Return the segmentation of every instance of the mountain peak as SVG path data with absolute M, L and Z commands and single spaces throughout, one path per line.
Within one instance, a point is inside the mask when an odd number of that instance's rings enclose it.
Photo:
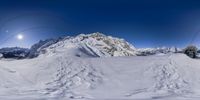
M 83 36 L 96 37 L 103 37 L 107 36 L 102 33 L 98 32 L 93 32 L 95 33 L 85 34 L 81 34 L 77 36 Z
M 117 37 L 107 36 L 102 33 L 98 32 L 95 33 L 87 34 L 81 34 L 77 36 L 63 39 L 58 41 L 57 43 L 53 44 L 46 48 L 44 50 L 48 52 L 64 52 L 69 54 L 73 54 L 81 56 L 90 55 L 97 57 L 101 57 L 116 56 L 131 56 L 136 55 L 135 47 L 123 39 L 115 38 Z M 75 52 L 76 51 L 78 52 Z

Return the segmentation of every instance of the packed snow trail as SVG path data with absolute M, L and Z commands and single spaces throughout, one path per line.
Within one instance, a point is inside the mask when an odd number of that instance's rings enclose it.
M 0 100 L 47 100 L 55 100 L 78 99 L 121 99 L 140 99 L 144 100 L 148 99 L 175 99 L 180 100 L 187 99 L 196 100 L 200 99 L 200 74 L 199 76 L 200 68 L 200 60 L 196 59 L 192 59 L 182 54 L 175 54 L 159 55 L 140 57 L 109 57 L 105 58 L 77 57 L 65 54 L 66 53 L 62 53 L 55 55 L 42 55 L 34 59 L 14 60 L 0 60 Z

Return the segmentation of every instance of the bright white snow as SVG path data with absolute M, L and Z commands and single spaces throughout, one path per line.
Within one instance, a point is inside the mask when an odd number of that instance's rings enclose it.
M 34 59 L 14 60 L 0 60 L 0 99 L 3 100 L 9 99 L 20 100 L 41 100 L 46 99 L 59 100 L 63 100 L 67 98 L 76 99 L 145 99 L 194 99 L 198 100 L 200 97 L 200 74 L 199 76 L 200 68 L 200 60 L 196 59 L 192 59 L 182 54 L 173 54 L 159 55 L 139 57 L 136 56 L 132 57 L 118 57 L 98 58 L 84 57 L 84 58 L 68 55 L 64 53 L 59 54 L 50 56 L 48 55 L 42 55 Z

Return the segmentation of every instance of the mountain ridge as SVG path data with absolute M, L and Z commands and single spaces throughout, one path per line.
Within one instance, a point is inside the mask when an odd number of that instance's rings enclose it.
M 176 47 L 168 48 L 159 48 L 143 49 L 135 48 L 132 44 L 121 38 L 114 37 L 105 35 L 103 33 L 95 32 L 97 33 L 85 34 L 80 34 L 76 36 L 68 36 L 62 37 L 55 39 L 51 39 L 41 40 L 33 45 L 32 45 L 30 49 L 24 48 L 6 48 L 6 51 L 4 48 L 0 49 L 2 56 L 0 57 L 7 58 L 12 58 L 14 57 L 18 59 L 29 58 L 34 58 L 40 55 L 45 54 L 53 54 L 56 52 L 64 52 L 68 54 L 69 55 L 71 55 L 79 57 L 103 57 L 122 56 L 142 56 L 153 55 L 157 53 L 163 53 L 176 52 L 177 48 Z M 13 50 L 17 52 L 12 52 L 8 53 L 8 51 L 13 51 Z
M 101 33 L 97 32 L 96 33 L 86 34 L 80 34 L 76 36 L 70 36 L 62 37 L 55 39 L 51 39 L 41 40 L 33 45 L 32 45 L 30 49 L 20 48 L 6 48 L 11 50 L 7 50 L 9 51 L 14 50 L 12 49 L 18 50 L 23 52 L 20 53 L 26 55 L 22 57 L 20 56 L 16 56 L 16 58 L 34 58 L 40 55 L 41 54 L 45 54 L 46 52 L 50 52 L 52 53 L 58 51 L 60 49 L 64 50 L 61 52 L 69 52 L 66 50 L 73 49 L 77 51 L 74 55 L 77 56 L 81 57 L 82 56 L 101 57 L 120 56 L 132 56 L 136 55 L 136 51 L 135 47 L 123 39 L 118 38 L 110 36 L 107 36 Z M 3 53 L 8 51 L 4 51 L 1 48 L 3 56 L 8 56 Z M 12 52 L 11 54 L 15 55 L 17 55 Z M 67 46 L 70 45 L 71 47 Z M 9 57 L 12 58 L 12 56 Z

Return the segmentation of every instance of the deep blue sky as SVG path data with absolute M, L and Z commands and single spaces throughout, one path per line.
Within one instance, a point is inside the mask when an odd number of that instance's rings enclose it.
M 183 47 L 189 44 L 193 43 L 200 44 L 200 35 L 195 35 L 200 29 L 200 0 L 4 0 L 0 0 L 0 41 L 1 43 L 0 47 L 11 46 L 29 47 L 41 39 L 63 36 L 68 35 L 76 35 L 82 33 L 103 32 L 104 34 L 111 35 L 118 37 L 124 38 L 138 48 L 143 47 L 173 46 Z M 25 39 L 20 41 L 16 39 L 16 35 L 20 33 L 23 34 Z

